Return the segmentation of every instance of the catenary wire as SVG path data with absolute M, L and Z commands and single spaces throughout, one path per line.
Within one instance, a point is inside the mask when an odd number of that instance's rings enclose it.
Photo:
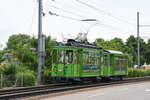
M 60 10 L 66 13 L 70 14 L 74 16 L 77 16 L 81 18 L 84 18 L 84 16 L 74 13 L 68 10 L 63 9 L 56 6 L 53 6 L 47 3 L 44 4 L 47 5 L 47 6 L 55 9 Z
M 36 15 L 37 7 L 37 3 L 33 12 L 31 23 L 29 30 L 29 34 L 31 34 L 31 33 L 35 19 Z
M 101 13 L 103 13 L 119 21 L 127 23 L 131 25 L 135 25 L 133 24 L 128 22 L 117 17 L 108 12 L 105 11 L 93 6 L 94 5 L 91 5 L 80 0 L 75 0 L 81 4 L 86 6 L 97 11 Z
M 133 19 L 128 17 L 128 20 L 131 20 L 127 22 L 133 24 L 133 25 L 137 25 L 135 24 L 135 19 Z M 102 7 L 102 4 L 100 4 L 92 0 L 90 0 L 89 2 L 92 2 L 95 5 L 100 7 Z M 103 6 L 103 9 L 106 9 L 105 11 L 108 12 L 108 11 L 111 11 L 111 8 L 110 8 L 107 6 L 107 9 L 106 8 L 104 8 L 104 6 Z M 116 15 L 116 16 L 123 17 L 127 18 L 127 16 L 123 16 L 122 15 L 120 16 L 120 15 Z M 110 12 L 112 14 L 112 12 Z M 114 15 L 115 16 L 115 15 Z M 126 20 L 125 21 L 126 21 Z M 132 22 L 131 22 L 132 21 Z

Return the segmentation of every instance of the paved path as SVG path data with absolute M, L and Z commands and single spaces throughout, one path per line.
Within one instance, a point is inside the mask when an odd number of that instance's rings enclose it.
M 88 91 L 84 92 L 80 92 L 72 94 L 71 94 L 55 97 L 43 99 L 41 100 L 150 100 L 150 82 L 144 82 L 146 83 L 141 83 L 128 85 L 120 86 L 116 86 L 105 88 L 93 90 Z

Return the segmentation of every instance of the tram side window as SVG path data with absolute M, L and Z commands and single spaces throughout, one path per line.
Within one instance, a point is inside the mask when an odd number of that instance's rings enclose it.
M 126 66 L 125 63 L 125 59 L 122 57 L 120 57 L 119 60 L 119 67 L 125 67 Z
M 55 64 L 57 63 L 57 58 L 58 54 L 57 56 L 57 50 L 53 50 L 52 55 L 52 63 Z
M 116 66 L 121 67 L 126 67 L 126 59 L 125 59 L 122 57 L 118 57 L 116 60 Z
M 64 63 L 64 54 L 65 56 L 64 50 L 60 50 L 59 53 L 59 63 L 62 64 Z
M 127 67 L 127 60 L 125 59 L 121 59 L 123 60 L 122 63 L 122 67 Z
M 104 55 L 104 66 L 108 66 L 108 56 L 106 55 Z
M 83 55 L 84 53 L 83 62 L 85 64 L 89 64 L 98 65 L 98 57 L 96 57 L 97 54 L 93 52 L 84 52 Z
M 73 60 L 73 51 L 71 50 L 67 50 L 66 53 L 66 64 L 72 64 Z
M 84 65 L 85 64 L 89 64 L 89 56 L 88 52 L 84 52 L 83 55 L 84 53 L 83 60 Z
M 78 51 L 74 53 L 74 60 L 75 64 L 79 64 L 79 51 Z
M 91 64 L 96 65 L 98 65 L 98 55 L 97 57 L 98 53 L 92 52 L 90 56 L 91 56 L 90 59 L 91 57 L 90 61 L 91 59 Z
M 115 65 L 118 69 L 120 66 L 120 60 L 117 56 L 115 59 Z
M 124 67 L 124 59 L 120 58 L 120 67 Z

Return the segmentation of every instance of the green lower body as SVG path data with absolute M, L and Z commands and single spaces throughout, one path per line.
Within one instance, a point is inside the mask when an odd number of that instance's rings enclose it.
M 128 75 L 127 68 L 119 69 L 118 69 L 114 67 L 107 67 L 103 66 L 97 68 L 99 69 L 94 69 L 94 70 L 92 69 L 88 70 L 90 69 L 86 70 L 82 68 L 84 67 L 77 64 L 76 65 L 70 64 L 65 65 L 63 64 L 58 64 L 60 65 L 53 64 L 52 66 L 51 75 L 52 77 L 57 78 L 72 79 L 78 80 L 80 78 L 86 78 L 90 77 L 88 78 L 99 77 L 111 77 L 122 76 L 126 76 Z

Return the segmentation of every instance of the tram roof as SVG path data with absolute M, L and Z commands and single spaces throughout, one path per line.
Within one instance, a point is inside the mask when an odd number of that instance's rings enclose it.
M 107 52 L 115 54 L 122 54 L 124 53 L 120 51 L 110 50 L 104 50 Z
M 103 47 L 101 46 L 96 46 L 95 44 L 87 43 L 89 42 L 85 43 L 80 42 L 70 39 L 66 42 L 68 43 L 56 42 L 56 46 L 63 47 L 72 47 L 79 48 L 77 47 L 82 48 L 96 49 L 103 49 Z

